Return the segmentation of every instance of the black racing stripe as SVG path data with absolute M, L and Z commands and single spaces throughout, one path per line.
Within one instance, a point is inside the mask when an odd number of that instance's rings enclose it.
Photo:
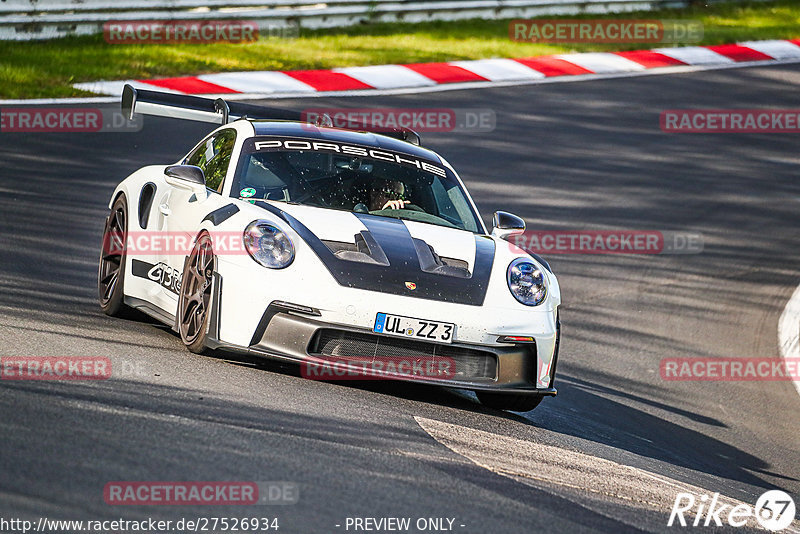
M 420 267 L 419 257 L 412 238 L 405 224 L 399 219 L 380 217 L 367 214 L 353 213 L 366 228 L 369 234 L 383 251 L 388 261 L 390 266 L 399 266 L 406 273 L 415 273 Z M 387 274 L 393 270 L 382 269 L 381 274 Z M 406 281 L 414 281 L 406 278 L 402 283 Z
M 414 241 L 402 220 L 362 214 L 354 214 L 359 218 L 385 254 L 389 262 L 389 266 L 344 260 L 338 257 L 312 232 L 293 216 L 268 203 L 260 201 L 256 204 L 286 221 L 313 250 L 336 280 L 342 286 L 416 298 L 479 306 L 484 302 L 494 260 L 495 242 L 489 237 L 476 235 L 476 255 L 471 277 L 465 278 L 422 271 Z M 406 282 L 416 283 L 416 289 L 411 290 L 406 287 Z

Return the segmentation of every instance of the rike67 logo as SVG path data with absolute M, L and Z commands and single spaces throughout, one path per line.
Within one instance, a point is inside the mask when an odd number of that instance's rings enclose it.
M 790 526 L 795 518 L 796 509 L 795 504 L 791 496 L 781 490 L 770 490 L 761 495 L 754 506 L 743 503 L 733 505 L 720 502 L 720 496 L 717 492 L 713 496 L 705 495 L 699 496 L 689 493 L 677 493 L 667 525 L 669 526 L 716 527 L 728 526 L 733 527 L 744 527 L 754 518 L 760 526 L 767 530 L 775 532 L 783 530 Z

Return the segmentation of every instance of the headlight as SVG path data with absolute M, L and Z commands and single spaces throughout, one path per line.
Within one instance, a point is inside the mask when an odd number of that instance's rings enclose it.
M 294 248 L 292 242 L 288 236 L 278 228 L 266 221 L 256 220 L 249 224 L 245 230 L 243 236 L 245 247 L 252 258 L 261 265 L 269 268 L 278 269 L 284 268 L 291 264 L 294 258 Z
M 516 258 L 509 266 L 507 272 L 507 280 L 510 291 L 518 301 L 527 306 L 536 306 L 542 303 L 546 297 L 547 293 L 547 286 L 544 274 L 539 269 L 536 265 L 529 260 L 524 258 Z

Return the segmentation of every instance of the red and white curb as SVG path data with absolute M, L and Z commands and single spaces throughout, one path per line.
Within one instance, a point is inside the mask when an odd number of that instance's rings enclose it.
M 715 68 L 770 61 L 800 61 L 800 39 L 751 41 L 725 45 L 680 47 L 608 53 L 580 53 L 513 59 L 488 59 L 442 63 L 428 63 L 350 67 L 327 70 L 235 72 L 148 80 L 103 81 L 73 84 L 76 88 L 99 94 L 119 96 L 125 84 L 144 89 L 152 89 L 184 94 L 304 96 L 333 92 L 389 91 L 418 88 L 424 91 L 443 86 L 501 83 L 534 83 L 548 81 L 552 78 L 630 75 L 653 69 L 689 67 L 702 68 Z

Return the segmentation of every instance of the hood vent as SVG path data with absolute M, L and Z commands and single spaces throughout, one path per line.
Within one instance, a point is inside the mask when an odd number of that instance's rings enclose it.
M 334 255 L 343 260 L 389 266 L 390 264 L 383 250 L 368 231 L 363 231 L 354 235 L 354 243 L 324 240 L 322 241 Z
M 420 264 L 421 269 L 426 272 L 462 278 L 470 278 L 471 274 L 467 267 L 467 263 L 460 260 L 450 259 L 448 263 L 436 253 L 434 249 L 423 240 L 415 238 L 413 238 L 414 244 Z
M 353 243 L 329 240 L 322 240 L 322 242 L 334 255 L 342 260 L 386 266 L 390 265 L 385 253 L 369 231 L 363 231 L 355 235 Z M 433 248 L 423 240 L 413 238 L 414 246 L 421 270 L 425 272 L 460 278 L 471 278 L 471 273 L 468 268 L 468 262 L 458 259 L 440 257 Z

